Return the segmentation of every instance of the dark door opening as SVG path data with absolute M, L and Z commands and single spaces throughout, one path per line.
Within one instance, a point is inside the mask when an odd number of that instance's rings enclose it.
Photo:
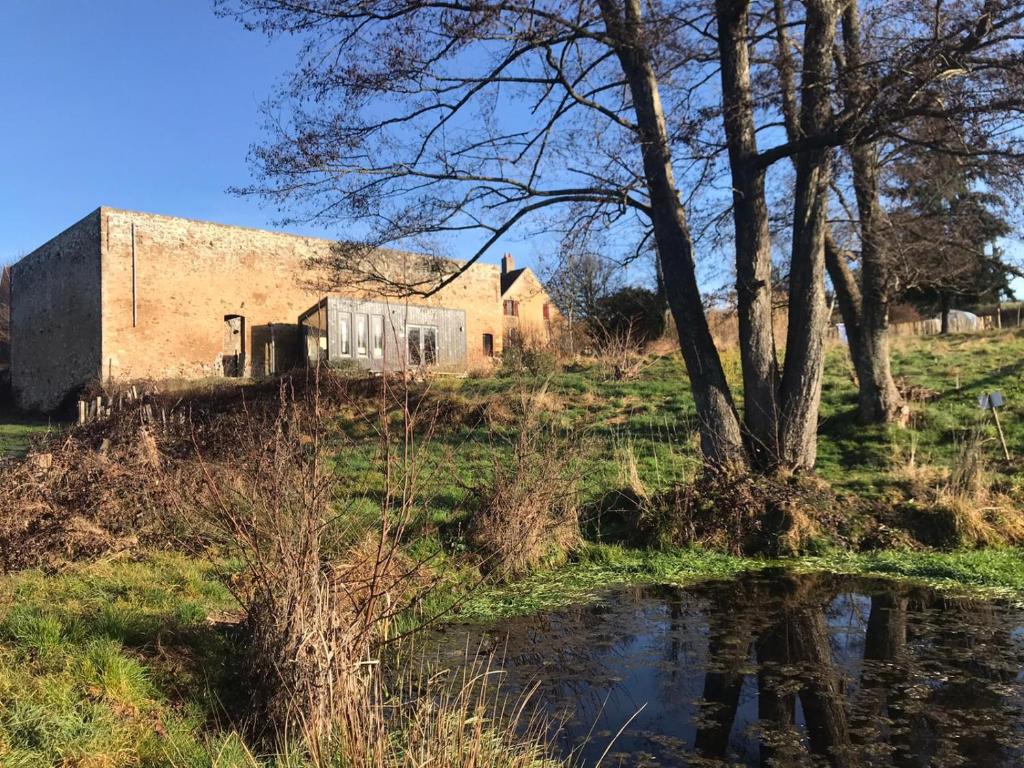
M 228 377 L 240 377 L 244 375 L 245 367 L 245 317 L 240 315 L 224 315 L 222 363 L 224 375 Z

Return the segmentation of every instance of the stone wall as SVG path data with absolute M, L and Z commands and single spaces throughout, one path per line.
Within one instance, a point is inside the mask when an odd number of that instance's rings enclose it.
M 332 241 L 102 207 L 100 214 L 102 233 L 103 308 L 102 357 L 104 372 L 121 379 L 193 378 L 222 375 L 226 317 L 244 317 L 242 339 L 245 373 L 265 371 L 264 348 L 272 330 L 276 348 L 300 349 L 297 318 L 328 292 L 361 299 L 374 296 L 371 291 L 327 284 L 310 264 L 331 254 Z M 486 365 L 482 352 L 482 334 L 493 333 L 500 353 L 501 319 L 499 269 L 490 265 L 477 265 L 433 298 L 409 302 L 466 310 L 469 362 L 472 367 Z
M 530 269 L 526 268 L 522 270 L 504 294 L 503 299 L 518 301 L 518 316 L 504 315 L 505 334 L 516 333 L 528 344 L 545 344 L 551 340 L 551 327 L 558 317 L 558 312 L 540 281 Z M 545 306 L 548 306 L 549 319 L 544 319 Z
M 16 405 L 23 409 L 47 411 L 55 409 L 68 394 L 102 374 L 101 343 L 100 211 L 95 211 L 19 261 L 11 270 L 11 377 Z
M 0 371 L 7 371 L 10 361 L 9 357 L 10 351 L 9 345 L 10 333 L 10 267 L 2 267 L 0 271 Z

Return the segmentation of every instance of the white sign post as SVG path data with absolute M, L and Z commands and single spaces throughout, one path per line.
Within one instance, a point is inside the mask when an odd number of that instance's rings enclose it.
M 993 392 L 992 393 L 980 395 L 978 399 L 979 405 L 983 410 L 991 410 L 1006 461 L 1010 461 L 1011 459 L 1005 438 L 998 415 L 998 409 L 1006 404 L 1001 392 Z

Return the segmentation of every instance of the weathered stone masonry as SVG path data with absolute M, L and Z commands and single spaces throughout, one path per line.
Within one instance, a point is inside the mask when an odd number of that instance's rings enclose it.
M 99 376 L 102 358 L 101 339 L 101 276 L 100 245 L 101 211 L 95 211 L 15 264 L 11 271 L 11 380 L 17 404 L 26 409 L 49 410 L 58 406 L 65 395 L 82 384 Z
M 308 261 L 329 254 L 333 241 L 102 207 L 21 260 L 12 270 L 12 382 L 19 407 L 51 411 L 63 398 L 91 380 L 188 379 L 224 375 L 225 335 L 236 327 L 244 368 L 240 373 L 258 375 L 280 367 L 279 361 L 266 359 L 272 338 L 275 357 L 298 361 L 300 346 L 297 318 L 327 293 Z M 503 331 L 500 270 L 494 265 L 477 264 L 437 295 L 410 303 L 464 309 L 469 367 L 487 365 L 485 335 L 495 356 L 501 353 Z M 329 292 L 364 298 L 374 297 L 369 291 L 347 291 L 336 286 Z

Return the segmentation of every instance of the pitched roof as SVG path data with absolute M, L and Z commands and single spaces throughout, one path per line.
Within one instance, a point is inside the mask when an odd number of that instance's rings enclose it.
M 503 295 L 508 291 L 518 278 L 521 275 L 526 271 L 526 268 L 519 268 L 506 273 L 501 273 L 501 292 Z

